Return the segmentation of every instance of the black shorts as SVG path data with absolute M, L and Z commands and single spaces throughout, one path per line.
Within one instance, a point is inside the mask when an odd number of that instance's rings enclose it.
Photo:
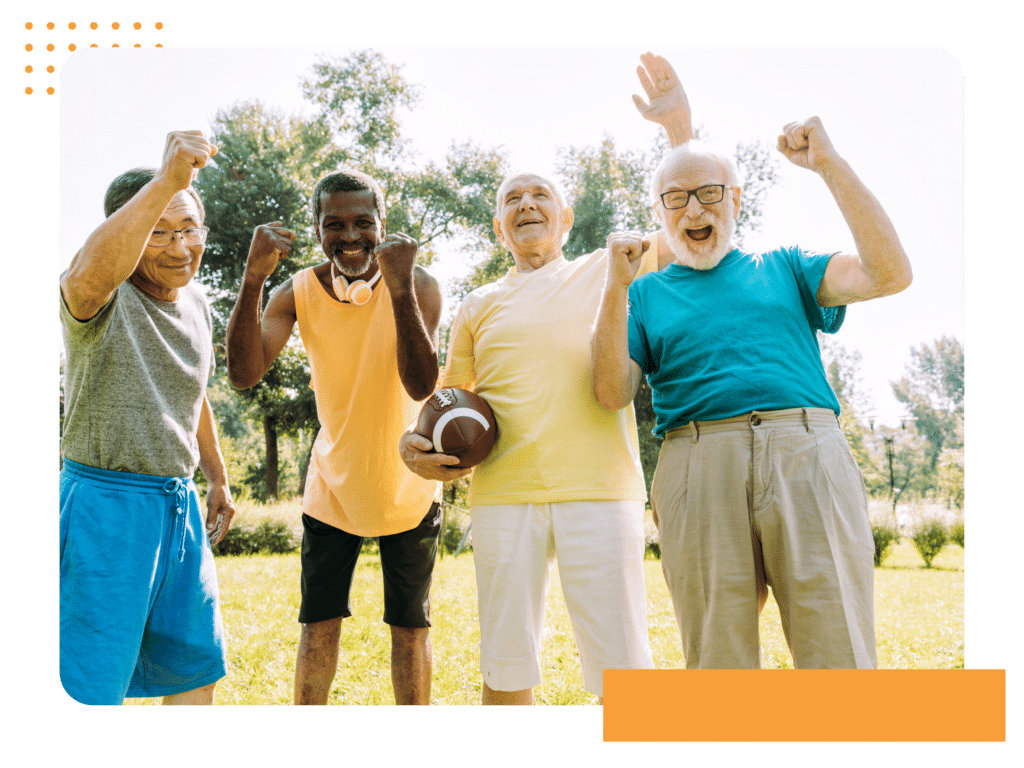
M 440 506 L 435 502 L 418 526 L 408 531 L 378 537 L 384 586 L 384 623 L 405 628 L 423 628 L 432 626 L 429 619 L 429 595 L 441 524 Z M 298 621 L 305 624 L 351 616 L 350 591 L 363 538 L 353 535 L 303 514 L 302 518 L 304 531 L 301 549 L 301 603 Z

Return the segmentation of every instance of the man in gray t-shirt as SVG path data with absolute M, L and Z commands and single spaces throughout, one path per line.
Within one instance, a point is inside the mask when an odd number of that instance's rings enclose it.
M 127 697 L 161 696 L 169 704 L 212 704 L 215 684 L 227 672 L 212 546 L 223 538 L 235 513 L 206 386 L 214 365 L 210 309 L 201 288 L 191 282 L 200 264 L 206 234 L 203 205 L 190 183 L 216 149 L 198 131 L 170 133 L 159 169 L 138 168 L 121 175 L 109 186 L 105 200 L 106 220 L 91 234 L 60 280 L 60 314 L 66 352 L 65 415 L 60 486 L 61 679 L 67 693 L 84 704 L 117 704 Z M 198 465 L 209 483 L 205 526 L 193 475 Z

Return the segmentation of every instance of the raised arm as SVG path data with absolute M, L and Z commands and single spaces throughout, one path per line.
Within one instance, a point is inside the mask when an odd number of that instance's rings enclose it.
M 607 240 L 608 270 L 605 288 L 592 339 L 592 361 L 594 394 L 601 406 L 610 410 L 618 410 L 629 404 L 635 396 L 640 382 L 641 368 L 629 355 L 627 321 L 627 307 L 628 289 L 639 267 L 640 258 L 650 245 L 639 232 L 612 233 Z
M 816 298 L 819 306 L 837 306 L 894 294 L 906 289 L 912 282 L 912 269 L 892 223 L 879 202 L 834 148 L 817 116 L 806 120 L 787 124 L 778 139 L 778 150 L 796 165 L 816 172 L 825 182 L 836 201 L 852 233 L 857 250 L 857 254 L 837 254 L 831 258 L 818 289 Z
M 214 416 L 208 398 L 204 395 L 197 434 L 200 459 L 200 467 L 208 483 L 206 502 L 207 507 L 206 530 L 211 546 L 220 542 L 228 531 L 235 512 L 235 508 L 231 495 L 225 463 L 220 449 Z
M 289 253 L 295 234 L 282 226 L 281 222 L 273 222 L 255 228 L 239 295 L 229 321 L 226 336 L 228 378 L 235 388 L 244 389 L 254 386 L 268 370 L 287 342 L 296 321 L 294 293 L 290 279 L 271 296 L 266 312 L 262 312 L 262 294 L 265 281 L 276 268 L 279 261 Z
M 437 281 L 422 269 L 414 266 L 417 247 L 417 242 L 403 233 L 389 234 L 375 250 L 378 265 L 391 296 L 397 334 L 397 362 L 399 374 L 406 391 L 413 400 L 423 401 L 434 392 L 439 372 L 437 357 L 437 331 L 441 313 L 441 296 Z
M 649 52 L 641 55 L 642 66 L 637 66 L 637 73 L 648 100 L 634 94 L 632 98 L 640 114 L 646 119 L 663 126 L 667 134 L 671 146 L 676 147 L 693 139 L 692 119 L 687 97 L 679 79 L 671 65 L 665 58 Z
M 218 149 L 205 140 L 201 131 L 179 131 L 168 134 L 162 162 L 153 179 L 128 201 L 104 221 L 89 237 L 73 259 L 67 272 L 61 280 L 62 295 L 72 315 L 79 320 L 89 320 L 107 303 L 118 286 L 131 276 L 144 252 L 153 230 L 173 196 L 189 187 L 198 171 Z

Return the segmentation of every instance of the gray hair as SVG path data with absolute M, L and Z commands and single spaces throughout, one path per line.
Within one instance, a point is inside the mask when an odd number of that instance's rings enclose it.
M 106 190 L 104 201 L 104 215 L 108 218 L 126 203 L 155 177 L 157 169 L 150 167 L 138 167 L 125 172 L 113 180 Z M 205 208 L 196 190 L 191 185 L 185 189 L 192 197 L 196 203 L 199 211 L 201 224 L 205 219 Z
M 381 221 L 386 220 L 384 195 L 378 183 L 367 174 L 353 169 L 341 168 L 327 174 L 320 178 L 313 190 L 310 202 L 314 221 L 318 226 L 322 207 L 322 195 L 338 192 L 361 191 L 370 191 L 373 195 L 376 210 Z

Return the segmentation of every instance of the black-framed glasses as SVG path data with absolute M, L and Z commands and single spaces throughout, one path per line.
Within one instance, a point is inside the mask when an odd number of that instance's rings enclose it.
M 694 190 L 673 190 L 660 195 L 661 202 L 666 209 L 671 210 L 685 208 L 689 201 L 691 195 L 697 198 L 698 202 L 705 205 L 719 203 L 724 197 L 724 192 L 728 185 L 715 184 L 706 185 Z
M 155 247 L 165 247 L 171 244 L 175 234 L 180 235 L 183 242 L 186 246 L 193 246 L 205 243 L 209 229 L 205 227 L 192 227 L 181 230 L 155 229 L 152 233 L 149 240 L 149 245 Z

